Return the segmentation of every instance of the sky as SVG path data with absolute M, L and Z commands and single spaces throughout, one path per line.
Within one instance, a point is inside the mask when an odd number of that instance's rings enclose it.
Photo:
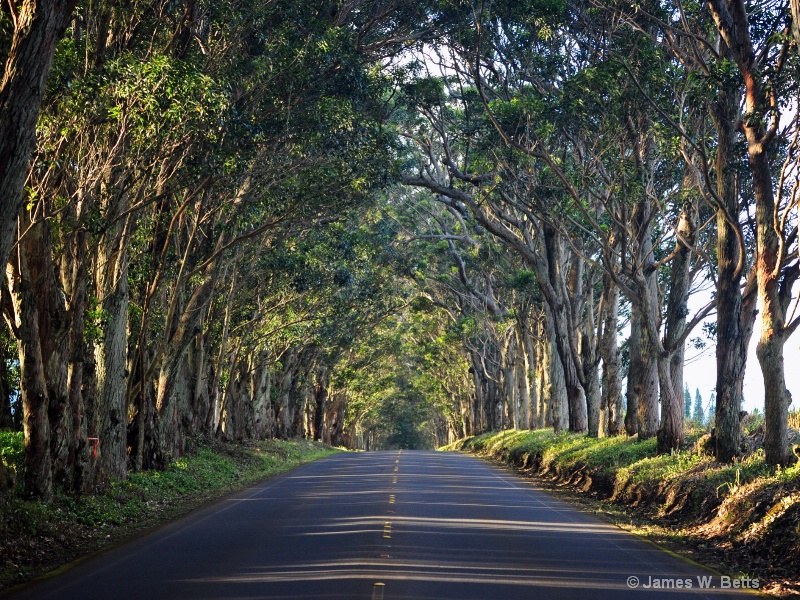
M 705 350 L 701 352 L 692 348 L 687 348 L 684 372 L 684 380 L 688 385 L 694 402 L 695 390 L 699 388 L 705 410 L 709 402 L 710 396 L 716 385 L 716 372 L 715 349 L 713 342 L 708 342 Z M 764 404 L 763 378 L 755 352 L 759 334 L 759 317 L 757 316 L 747 358 L 743 392 L 744 398 L 744 409 L 751 413 L 755 407 L 763 414 Z M 796 333 L 789 339 L 784 347 L 785 373 L 787 387 L 794 398 L 789 410 L 800 409 L 800 334 Z M 690 298 L 690 310 L 697 310 L 709 296 L 710 292 L 700 292 Z M 703 336 L 699 326 L 689 337 Z

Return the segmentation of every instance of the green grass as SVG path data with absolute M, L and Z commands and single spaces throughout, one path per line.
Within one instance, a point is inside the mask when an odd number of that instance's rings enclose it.
M 797 482 L 800 478 L 800 465 L 786 469 L 765 465 L 763 451 L 758 451 L 731 464 L 715 464 L 712 457 L 698 452 L 693 445 L 702 432 L 693 430 L 687 437 L 690 447 L 684 450 L 662 455 L 656 453 L 656 438 L 642 441 L 624 436 L 597 438 L 563 432 L 557 434 L 550 430 L 492 432 L 447 445 L 443 450 L 460 450 L 496 458 L 523 467 L 535 466 L 539 472 L 557 474 L 565 478 L 577 472 L 605 479 L 607 493 L 628 489 L 648 493 L 665 489 L 672 484 L 692 487 L 698 496 L 711 494 L 720 500 L 744 485 L 757 480 L 763 481 L 765 485 L 779 482 Z
M 604 438 L 595 438 L 563 432 L 557 434 L 550 430 L 533 430 L 535 431 L 494 432 L 471 438 L 449 446 L 444 449 L 459 449 L 474 453 L 506 458 L 512 463 L 523 465 L 535 457 L 541 471 L 556 468 L 562 471 L 579 468 L 584 468 L 596 473 L 609 474 L 644 459 L 655 456 L 656 452 L 655 439 L 639 442 L 633 438 L 627 438 L 623 436 Z

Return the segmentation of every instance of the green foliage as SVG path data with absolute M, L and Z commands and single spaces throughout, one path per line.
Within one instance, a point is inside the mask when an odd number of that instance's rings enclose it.
M 688 383 L 685 383 L 684 396 L 684 420 L 687 421 L 691 418 L 692 404 L 692 399 L 691 394 L 689 390 Z
M 706 416 L 703 409 L 703 401 L 698 388 L 696 391 L 692 418 L 696 422 L 698 426 L 702 426 L 705 422 Z
M 0 459 L 5 467 L 10 469 L 17 474 L 21 473 L 24 459 L 23 445 L 24 439 L 23 432 L 0 430 Z

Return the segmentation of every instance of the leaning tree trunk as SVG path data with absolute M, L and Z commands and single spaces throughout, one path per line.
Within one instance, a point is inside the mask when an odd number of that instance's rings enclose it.
M 687 327 L 688 303 L 691 281 L 691 270 L 692 248 L 695 244 L 697 236 L 697 208 L 694 200 L 688 200 L 684 203 L 676 230 L 677 238 L 675 251 L 671 264 L 662 355 L 659 359 L 659 372 L 661 395 L 661 427 L 658 433 L 658 452 L 665 453 L 682 448 L 684 441 L 684 400 L 683 391 L 684 341 Z M 683 186 L 684 191 L 694 191 L 696 184 L 688 166 Z
M 779 277 L 781 267 L 778 263 L 779 249 L 779 239 L 775 229 L 775 204 L 772 187 L 772 182 L 766 150 L 761 143 L 751 141 L 756 135 L 749 131 L 748 138 L 749 156 L 756 200 L 757 252 L 756 269 L 759 305 L 761 309 L 761 332 L 756 353 L 763 373 L 765 397 L 765 436 L 764 443 L 766 463 L 784 465 L 795 461 L 789 450 L 787 436 L 790 395 L 786 387 L 783 350 L 786 339 L 785 330 L 785 312 L 780 298 Z
M 0 87 L 0 264 L 6 265 L 15 239 L 17 216 L 25 198 L 23 192 L 29 169 L 30 157 L 36 143 L 36 127 L 47 80 L 58 40 L 67 25 L 75 4 L 74 0 L 24 0 L 9 5 L 13 16 L 13 30 L 4 67 L 4 73 Z

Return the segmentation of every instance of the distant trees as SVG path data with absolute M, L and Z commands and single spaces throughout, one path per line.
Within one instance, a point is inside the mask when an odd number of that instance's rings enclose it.
M 694 406 L 692 418 L 697 424 L 701 426 L 705 423 L 706 416 L 704 413 L 703 400 L 698 388 L 696 390 L 694 401 Z
M 692 418 L 692 397 L 688 385 L 686 381 L 684 389 L 684 419 L 687 421 Z
M 663 453 L 682 447 L 691 398 L 682 373 L 687 338 L 716 310 L 708 330 L 716 343 L 715 456 L 729 462 L 740 452 L 739 416 L 747 346 L 758 320 L 758 355 L 765 382 L 766 460 L 777 465 L 793 460 L 786 443 L 788 402 L 782 348 L 797 328 L 799 157 L 796 83 L 800 66 L 788 5 L 734 2 L 618 4 L 393 2 L 322 3 L 249 0 L 232 7 L 160 2 L 152 6 L 45 2 L 22 5 L 0 34 L 6 73 L 0 86 L 0 254 L 7 266 L 1 302 L 6 328 L 0 349 L 0 425 L 14 425 L 23 414 L 27 494 L 88 490 L 97 480 L 160 465 L 183 452 L 187 435 L 206 434 L 231 439 L 302 436 L 359 446 L 429 444 L 500 427 L 550 427 L 598 436 L 622 434 L 656 438 Z M 713 289 L 709 302 L 690 312 L 690 295 L 700 287 Z

